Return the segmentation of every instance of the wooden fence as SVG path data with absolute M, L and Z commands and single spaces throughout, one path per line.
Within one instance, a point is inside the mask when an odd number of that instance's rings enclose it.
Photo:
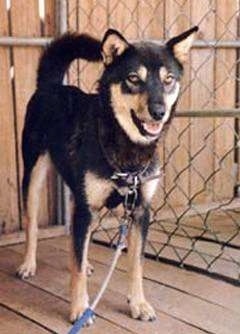
M 91 33 L 100 38 L 107 27 L 113 27 L 123 32 L 127 38 L 134 39 L 141 38 L 164 39 L 192 26 L 199 23 L 200 31 L 198 38 L 207 42 L 203 48 L 194 48 L 190 54 L 184 77 L 185 88 L 181 101 L 180 110 L 196 109 L 235 108 L 238 88 L 236 79 L 237 63 L 237 53 L 235 47 L 209 47 L 207 40 L 229 41 L 237 38 L 237 22 L 239 10 L 238 1 L 228 1 L 220 0 L 208 1 L 188 0 L 168 1 L 152 0 L 144 1 L 108 0 L 92 1 L 68 0 L 68 29 Z M 187 118 L 176 119 L 163 147 L 158 150 L 163 163 L 168 161 L 163 183 L 155 200 L 155 205 L 159 206 L 164 196 L 175 184 L 177 175 L 177 185 L 169 198 L 172 206 L 177 207 L 185 205 L 193 195 L 202 187 L 204 178 L 208 178 L 220 163 L 219 159 L 225 155 L 223 168 L 211 178 L 206 188 L 195 199 L 196 203 L 208 203 L 231 198 L 237 181 L 232 169 L 236 168 L 236 153 L 232 148 L 234 144 L 234 134 L 236 123 L 235 118 L 198 118 L 197 121 Z M 0 46 L 0 214 L 0 235 L 22 229 L 20 184 L 22 175 L 21 146 L 21 135 L 27 101 L 35 89 L 36 70 L 41 47 L 37 46 Z M 39 13 L 39 0 L 12 0 L 8 9 L 6 0 L 0 0 L 0 36 L 31 37 L 47 37 L 56 35 L 56 0 L 45 0 L 45 15 L 41 19 Z M 56 174 L 51 170 L 41 198 L 40 225 L 45 226 L 56 224 Z M 90 90 L 100 71 L 97 65 L 88 66 L 83 62 L 75 62 L 70 71 L 70 82 L 79 85 L 85 89 Z M 198 156 L 196 152 L 202 147 L 204 148 Z
M 20 230 L 22 226 L 21 219 L 21 203 L 20 186 L 22 175 L 21 142 L 21 136 L 24 120 L 27 101 L 28 101 L 35 88 L 36 71 L 41 48 L 37 47 L 13 46 L 14 47 L 0 46 L 0 90 L 1 94 L 0 103 L 0 235 L 6 233 Z M 55 16 L 54 1 L 45 1 L 45 7 L 46 13 L 44 22 L 40 19 L 38 1 L 34 0 L 27 1 L 21 0 L 17 0 L 11 1 L 11 6 L 8 10 L 6 1 L 0 0 L 0 36 L 29 37 L 53 36 L 55 33 Z M 49 224 L 53 224 L 55 220 L 55 206 L 51 204 L 54 203 L 55 191 L 53 184 L 54 174 L 51 172 L 45 185 L 43 193 L 41 197 L 40 225 L 45 226 Z

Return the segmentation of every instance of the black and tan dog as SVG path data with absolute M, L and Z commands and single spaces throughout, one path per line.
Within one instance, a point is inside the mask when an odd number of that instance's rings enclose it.
M 174 113 L 180 90 L 180 81 L 183 70 L 183 65 L 193 40 L 197 26 L 168 41 L 163 47 L 149 42 L 142 42 L 131 44 L 116 30 L 107 30 L 102 43 L 86 35 L 67 34 L 52 43 L 42 55 L 38 71 L 37 88 L 28 105 L 23 134 L 22 149 L 24 164 L 23 193 L 27 234 L 27 244 L 24 262 L 18 270 L 18 275 L 23 278 L 34 275 L 36 270 L 37 224 L 37 217 L 39 205 L 39 193 L 50 162 L 54 164 L 73 194 L 75 204 L 72 227 L 73 253 L 71 285 L 71 321 L 75 321 L 88 305 L 87 281 L 88 247 L 92 228 L 91 223 L 93 215 L 103 206 L 114 207 L 122 202 L 124 185 L 122 180 L 114 180 L 110 177 L 116 172 L 141 173 L 143 177 L 159 174 L 159 164 L 156 151 L 157 142 L 168 127 Z M 132 317 L 144 320 L 154 320 L 155 312 L 144 296 L 142 281 L 142 251 L 147 232 L 149 219 L 149 204 L 159 181 L 155 179 L 140 186 L 138 190 L 138 202 L 133 214 L 134 223 L 131 228 L 129 239 L 129 303 Z M 99 82 L 99 94 L 86 94 L 75 87 L 62 85 L 64 74 L 71 62 L 78 57 L 92 61 L 104 61 L 104 70 Z

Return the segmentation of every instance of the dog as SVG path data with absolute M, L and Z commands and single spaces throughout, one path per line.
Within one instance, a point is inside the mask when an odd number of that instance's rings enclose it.
M 102 42 L 85 34 L 68 33 L 51 43 L 43 53 L 40 59 L 37 78 L 37 87 L 28 104 L 22 138 L 22 153 L 24 165 L 22 188 L 27 241 L 24 261 L 17 271 L 18 276 L 24 280 L 36 273 L 37 217 L 39 206 L 39 194 L 50 163 L 54 164 L 58 172 L 72 192 L 74 200 L 74 208 L 71 234 L 72 238 L 71 301 L 70 321 L 75 322 L 89 305 L 87 289 L 88 248 L 92 230 L 93 215 L 103 207 L 113 208 L 123 203 L 126 185 L 124 180 L 111 177 L 117 172 L 123 172 L 132 175 L 140 175 L 144 178 L 158 176 L 160 165 L 156 149 L 159 139 L 164 137 L 173 117 L 180 92 L 180 81 L 183 74 L 183 65 L 186 60 L 198 27 L 194 27 L 171 39 L 163 46 L 150 42 L 141 42 L 131 43 L 118 31 L 110 29 L 105 33 Z M 158 184 L 158 178 L 138 185 L 136 206 L 131 214 L 133 222 L 129 232 L 128 256 L 129 260 L 129 304 L 132 317 L 147 321 L 154 320 L 156 316 L 153 308 L 145 298 L 142 279 L 143 275 L 142 256 L 149 223 L 149 206 Z M 104 69 L 99 81 L 98 93 L 94 94 L 87 94 L 76 87 L 62 84 L 64 75 L 72 61 L 77 58 L 85 59 L 94 62 L 103 62 Z M 90 317 L 88 325 L 94 321 Z

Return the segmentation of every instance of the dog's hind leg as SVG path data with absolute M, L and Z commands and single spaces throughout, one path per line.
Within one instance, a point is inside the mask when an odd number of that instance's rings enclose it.
M 144 244 L 147 232 L 149 220 L 149 214 L 148 209 L 137 209 L 137 213 L 135 213 L 135 218 L 136 220 L 131 227 L 129 238 L 128 254 L 129 270 L 129 292 L 128 297 L 132 318 L 148 321 L 152 321 L 156 318 L 154 310 L 150 304 L 146 300 L 144 295 L 143 286 L 143 252 Z
M 84 311 L 89 305 L 89 299 L 87 289 L 88 253 L 88 249 L 91 236 L 91 228 L 90 226 L 92 217 L 89 209 L 86 204 L 82 203 L 81 205 L 77 204 L 76 205 L 73 222 L 72 233 L 72 250 L 73 254 L 72 258 L 71 281 L 71 304 L 70 321 L 74 322 L 81 316 Z M 87 325 L 93 324 L 93 319 L 89 317 Z
M 29 277 L 34 275 L 36 271 L 36 257 L 37 243 L 38 221 L 37 223 L 39 208 L 40 194 L 45 177 L 50 164 L 50 160 L 47 153 L 41 155 L 36 159 L 36 163 L 30 169 L 25 166 L 23 182 L 24 211 L 23 219 L 25 224 L 26 232 L 26 248 L 24 260 L 23 264 L 17 269 L 17 274 L 20 278 L 25 279 Z

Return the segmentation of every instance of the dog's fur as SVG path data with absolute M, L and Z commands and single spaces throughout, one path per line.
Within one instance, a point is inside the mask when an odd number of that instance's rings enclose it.
M 169 125 L 175 110 L 180 88 L 180 80 L 183 70 L 183 64 L 191 46 L 196 27 L 172 39 L 163 46 L 146 42 L 130 44 L 119 32 L 109 29 L 101 42 L 86 35 L 67 34 L 52 43 L 41 56 L 38 72 L 37 89 L 28 104 L 23 134 L 22 147 L 24 166 L 24 176 L 22 185 L 27 233 L 27 245 L 24 263 L 18 270 L 18 275 L 24 279 L 36 273 L 37 217 L 39 205 L 39 193 L 50 162 L 54 164 L 73 194 L 74 200 L 74 209 L 72 229 L 72 250 L 73 254 L 71 286 L 71 321 L 75 321 L 88 305 L 87 282 L 87 271 L 88 267 L 87 256 L 93 214 L 104 206 L 112 208 L 122 203 L 125 184 L 118 180 L 112 180 L 111 176 L 117 171 L 139 172 L 145 169 L 144 176 L 151 176 L 159 172 L 159 164 L 156 151 L 157 143 Z M 130 231 L 129 244 L 129 300 L 132 317 L 144 320 L 154 320 L 155 312 L 145 298 L 142 283 L 142 252 L 147 232 L 149 219 L 149 204 L 157 186 L 157 179 L 142 185 L 138 191 L 138 202 L 133 214 L 134 223 Z M 99 81 L 99 94 L 86 94 L 74 86 L 62 86 L 64 74 L 71 62 L 78 57 L 92 61 L 104 61 L 105 69 Z

